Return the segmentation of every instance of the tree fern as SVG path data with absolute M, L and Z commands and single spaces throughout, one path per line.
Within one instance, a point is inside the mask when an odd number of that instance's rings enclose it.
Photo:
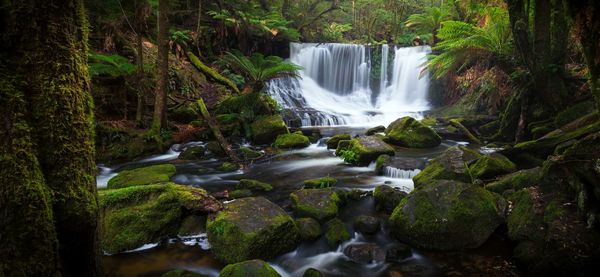
M 442 22 L 446 20 L 450 19 L 450 15 L 445 8 L 431 7 L 426 9 L 424 13 L 418 14 L 414 14 L 410 15 L 405 23 L 407 28 L 415 29 L 420 36 L 430 38 L 435 45 L 437 38 L 437 31 L 440 27 Z
M 93 76 L 102 76 L 100 75 L 115 77 L 119 77 L 129 75 L 135 73 L 135 66 L 130 63 L 128 59 L 122 56 L 118 55 L 106 55 L 95 53 L 89 53 L 88 56 L 89 63 L 88 63 L 90 74 Z

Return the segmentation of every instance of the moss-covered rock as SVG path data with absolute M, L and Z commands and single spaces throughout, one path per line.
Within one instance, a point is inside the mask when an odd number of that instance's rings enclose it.
M 350 234 L 345 224 L 338 218 L 334 218 L 326 223 L 326 231 L 325 235 L 327 242 L 331 247 L 335 247 L 341 243 L 350 239 Z
M 170 236 L 176 235 L 180 229 L 183 214 L 203 214 L 216 211 L 222 208 L 221 204 L 202 189 L 168 183 L 129 187 L 118 189 L 112 189 L 99 191 L 99 201 L 101 209 L 101 241 L 102 249 L 109 253 L 115 253 L 136 248 L 148 243 L 159 241 Z
M 559 127 L 559 128 L 569 123 L 594 111 L 595 107 L 593 101 L 585 101 L 574 105 L 558 113 L 554 121 L 554 126 Z
M 381 125 L 379 126 L 373 127 L 368 129 L 365 133 L 366 136 L 369 136 L 377 134 L 377 133 L 381 133 L 385 132 L 386 127 Z
M 393 156 L 395 153 L 393 148 L 378 138 L 373 136 L 363 136 L 349 141 L 343 140 L 338 143 L 338 147 L 336 151 L 336 155 L 342 156 L 346 162 L 360 166 L 366 166 L 377 159 L 381 155 L 388 155 Z
M 388 155 L 381 155 L 376 159 L 376 163 L 375 172 L 379 175 L 383 174 L 384 169 L 391 161 L 391 157 Z
M 333 136 L 327 140 L 327 148 L 330 149 L 337 149 L 338 145 L 339 142 L 343 140 L 349 140 L 351 139 L 351 135 L 349 134 L 343 133 L 345 134 L 337 134 Z
M 239 169 L 239 165 L 234 163 L 228 162 L 224 162 L 218 169 L 221 171 L 234 171 Z
M 377 210 L 382 210 L 390 213 L 394 210 L 401 200 L 407 196 L 407 193 L 400 190 L 387 185 L 379 185 L 374 189 L 373 194 L 375 201 Z
M 452 147 L 447 150 L 440 156 L 430 161 L 430 163 L 419 173 L 413 178 L 415 188 L 419 188 L 424 186 L 437 180 L 454 180 L 468 183 L 472 182 L 470 174 L 467 165 L 471 161 L 481 156 L 477 152 L 471 151 L 462 147 Z
M 354 221 L 354 226 L 356 230 L 364 234 L 373 234 L 378 232 L 381 224 L 379 219 L 375 217 L 365 215 L 361 215 L 357 217 L 356 217 Z
M 277 137 L 282 134 L 289 134 L 288 129 L 280 115 L 272 115 L 259 118 L 250 124 L 251 133 L 253 142 L 257 144 L 270 144 L 274 142 Z
M 173 270 L 166 273 L 161 276 L 162 277 L 208 277 L 208 275 L 206 275 L 191 271 L 182 269 L 176 269 L 178 270 Z
M 338 181 L 336 178 L 330 177 L 325 177 L 321 178 L 311 179 L 303 181 L 304 188 L 312 189 L 313 188 L 317 188 L 321 189 L 324 188 L 335 187 Z
M 204 147 L 200 146 L 195 146 L 193 147 L 189 147 L 187 148 L 179 154 L 178 158 L 184 160 L 193 160 L 200 159 L 204 156 L 205 152 L 206 151 Z
M 108 189 L 114 189 L 135 186 L 145 185 L 163 182 L 168 182 L 173 175 L 175 175 L 176 169 L 174 165 L 170 164 L 164 164 L 160 165 L 156 165 L 139 168 L 128 170 L 122 170 L 119 174 L 108 181 Z
M 322 277 L 323 275 L 320 271 L 314 268 L 309 268 L 303 273 L 302 277 Z
M 300 233 L 301 238 L 304 240 L 313 240 L 317 238 L 322 235 L 322 230 L 320 225 L 319 222 L 312 218 L 300 218 L 296 220 L 296 225 L 298 226 Z
M 394 235 L 414 246 L 433 249 L 448 250 L 480 247 L 503 221 L 507 203 L 502 197 L 477 186 L 454 181 L 438 180 L 420 189 L 414 191 L 401 201 L 390 217 L 391 230 Z
M 541 178 L 541 167 L 536 167 L 531 169 L 522 170 L 509 174 L 499 177 L 496 181 L 486 184 L 485 187 L 488 190 L 501 194 L 505 191 L 510 189 L 519 190 L 523 188 L 534 186 L 538 184 Z
M 236 189 L 246 189 L 254 191 L 271 191 L 274 187 L 270 184 L 251 179 L 241 179 L 239 183 L 236 185 Z
M 469 166 L 469 169 L 473 178 L 482 179 L 487 179 L 492 178 L 499 175 L 510 173 L 516 171 L 516 165 L 506 157 L 500 154 L 494 153 L 487 155 L 485 155 L 480 158 L 473 164 Z
M 291 134 L 285 134 L 279 135 L 275 141 L 274 146 L 278 148 L 289 149 L 303 148 L 309 146 L 310 142 L 308 137 L 301 134 L 293 133 L 289 133 Z
M 281 275 L 267 263 L 261 260 L 255 260 L 250 260 L 228 265 L 221 270 L 218 277 L 280 277 Z
M 253 149 L 247 147 L 243 147 L 238 150 L 241 152 L 241 156 L 245 159 L 257 159 L 263 157 L 264 155 L 262 152 L 253 150 Z
M 251 190 L 247 189 L 237 189 L 230 192 L 229 193 L 229 198 L 235 199 L 247 197 L 251 197 L 253 195 Z
M 212 247 L 212 251 L 219 260 L 226 263 L 233 263 L 255 258 L 269 259 L 294 249 L 300 240 L 299 230 L 291 217 L 285 211 L 275 204 L 262 197 L 249 197 L 237 199 L 225 204 L 225 209 L 217 214 L 210 216 L 207 222 L 207 229 L 208 237 Z
M 177 234 L 179 236 L 183 236 L 196 235 L 205 232 L 205 228 L 206 216 L 202 215 L 196 215 L 192 214 L 184 217 L 181 222 L 179 230 Z
M 310 217 L 315 219 L 321 221 L 335 217 L 337 215 L 339 206 L 341 201 L 339 195 L 331 189 L 308 189 L 296 191 L 290 194 L 294 211 L 294 214 L 298 217 Z
M 209 141 L 206 146 L 206 149 L 212 153 L 213 154 L 219 157 L 225 157 L 227 156 L 226 152 L 222 149 L 221 145 L 216 141 Z
M 400 146 L 414 148 L 429 148 L 437 146 L 441 143 L 441 138 L 434 130 L 411 117 L 406 117 L 400 118 L 390 124 L 385 131 L 386 134 L 385 141 Z

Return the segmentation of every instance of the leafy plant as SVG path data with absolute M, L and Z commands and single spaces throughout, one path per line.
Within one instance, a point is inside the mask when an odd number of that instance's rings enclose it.
M 132 74 L 134 73 L 136 69 L 134 65 L 130 63 L 128 59 L 122 56 L 116 54 L 112 55 L 106 55 L 95 53 L 88 53 L 88 63 L 90 74 L 93 76 L 100 76 L 102 75 L 114 77 L 120 77 Z
M 354 152 L 350 150 L 343 150 L 340 152 L 340 156 L 344 161 L 344 162 L 352 164 L 356 163 L 358 160 L 358 155 Z
M 443 8 L 433 7 L 428 7 L 424 13 L 418 14 L 414 14 L 410 15 L 405 23 L 406 27 L 414 29 L 420 34 L 422 38 L 429 36 L 431 37 L 432 43 L 430 44 L 435 45 L 437 42 L 437 33 L 440 28 L 443 21 L 450 19 L 450 15 L 447 10 Z
M 352 29 L 352 25 L 348 23 L 344 24 L 336 23 L 337 22 L 333 22 L 330 24 L 326 25 L 325 29 L 323 31 L 324 38 L 330 41 L 336 42 L 343 41 L 344 39 L 344 34 Z

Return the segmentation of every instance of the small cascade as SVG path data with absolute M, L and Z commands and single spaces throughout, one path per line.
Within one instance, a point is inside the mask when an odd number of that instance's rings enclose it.
M 408 170 L 400 169 L 388 166 L 387 165 L 384 169 L 384 175 L 391 178 L 402 179 L 411 179 L 418 174 L 421 170 L 417 169 L 412 170 Z
M 383 44 L 385 45 L 382 45 L 381 57 L 380 82 L 380 94 L 385 91 L 388 85 L 388 63 L 389 47 L 387 44 Z

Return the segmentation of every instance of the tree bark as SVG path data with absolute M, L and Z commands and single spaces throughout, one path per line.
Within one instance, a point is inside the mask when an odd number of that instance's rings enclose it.
M 2 124 L 0 132 L 3 141 L 0 156 L 1 199 L 0 203 L 1 225 L 0 275 L 51 276 L 101 276 L 98 239 L 98 208 L 95 178 L 93 115 L 93 105 L 90 90 L 87 63 L 87 34 L 88 28 L 82 0 L 63 0 L 60 5 L 49 1 L 13 1 L 4 1 L 1 9 L 3 25 L 0 53 L 2 57 L 2 80 L 8 85 L 0 88 L 3 109 Z
M 158 49 L 157 70 L 157 89 L 155 97 L 154 113 L 152 127 L 152 131 L 157 137 L 159 134 L 161 129 L 167 126 L 166 108 L 168 84 L 168 53 L 169 49 L 168 42 L 168 17 L 167 17 L 169 1 L 167 0 L 159 0 L 158 31 L 157 45 Z
M 202 117 L 205 119 L 214 135 L 221 147 L 223 149 L 233 162 L 240 164 L 240 161 L 236 154 L 233 151 L 230 144 L 228 142 L 224 137 L 221 132 L 217 122 L 210 114 L 202 98 L 201 97 L 197 99 L 197 104 L 200 110 Z
M 144 69 L 143 46 L 143 36 L 145 28 L 147 14 L 148 4 L 146 0 L 136 0 L 135 4 L 136 6 L 136 23 L 135 23 L 137 31 L 136 34 L 136 52 L 137 80 L 137 105 L 136 112 L 135 123 L 137 127 L 143 127 L 143 115 L 145 111 L 145 90 L 144 79 L 145 73 Z

